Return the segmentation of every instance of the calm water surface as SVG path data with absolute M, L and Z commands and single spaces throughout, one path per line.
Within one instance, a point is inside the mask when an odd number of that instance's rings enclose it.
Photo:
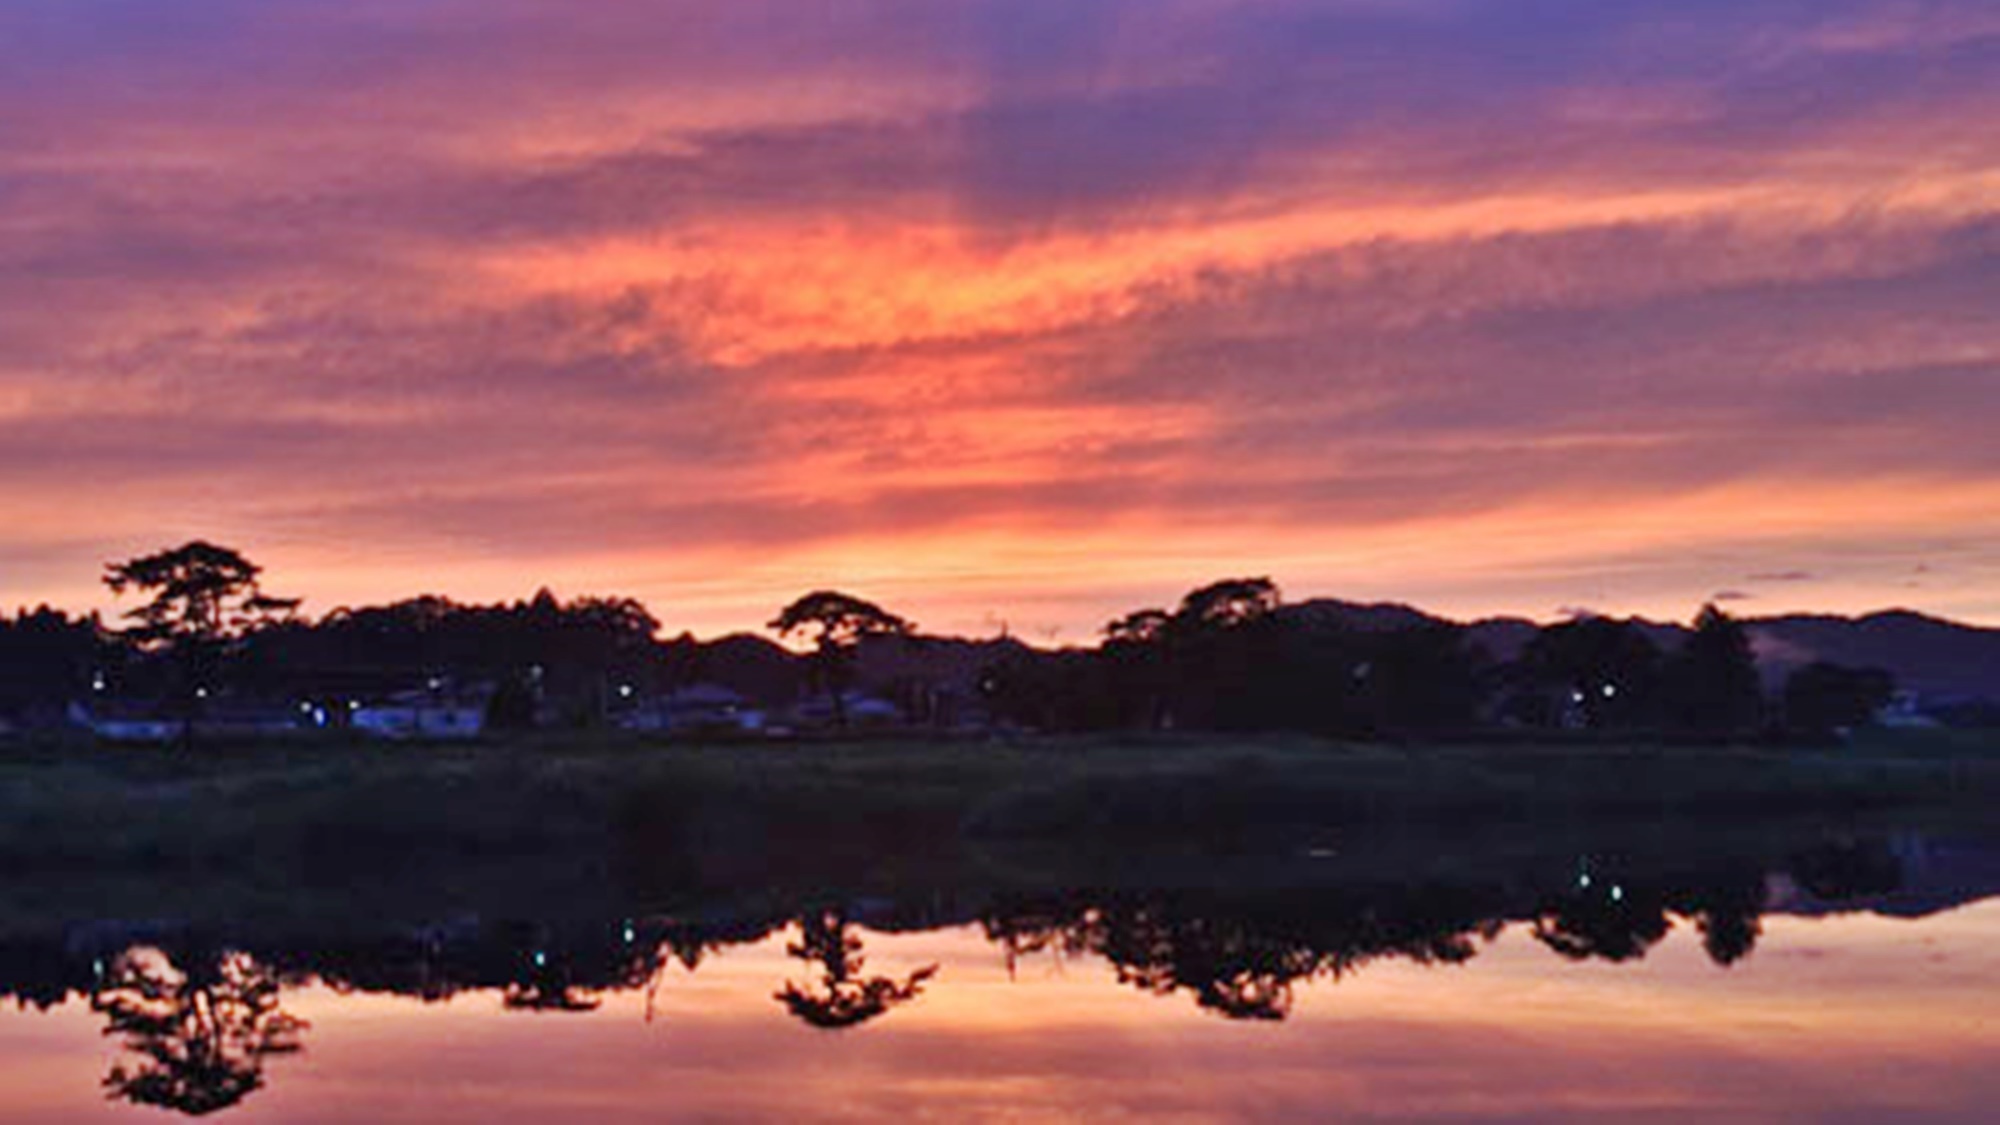
M 1277 898 L 1216 914 L 1179 902 L 1056 900 L 928 930 L 863 901 L 719 937 L 683 921 L 623 920 L 577 930 L 456 924 L 390 950 L 296 950 L 257 957 L 179 936 L 103 954 L 74 932 L 60 949 L 12 951 L 17 1005 L 0 1014 L 0 1120 L 28 1124 L 147 1120 L 210 1111 L 236 1122 L 458 1122 L 818 1120 L 1059 1121 L 1639 1121 L 1990 1122 L 2000 1118 L 2000 898 L 1854 909 L 1782 904 L 1784 884 L 1768 883 L 1754 909 L 1731 916 L 1706 899 L 1671 910 L 1672 892 L 1600 879 L 1531 917 L 1459 925 L 1448 909 L 1420 926 L 1360 898 L 1302 914 Z

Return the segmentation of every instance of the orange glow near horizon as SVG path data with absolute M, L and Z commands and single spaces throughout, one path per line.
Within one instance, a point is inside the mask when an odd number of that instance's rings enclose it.
M 1184 0 L 1136 14 L 1113 0 L 842 5 L 577 6 L 510 0 L 498 16 L 461 3 L 329 10 L 277 0 L 254 22 L 226 19 L 224 0 L 190 0 L 179 20 L 111 26 L 98 11 L 34 1 L 0 24 L 0 95 L 19 110 L 0 133 L 0 603 L 105 608 L 101 564 L 198 535 L 237 545 L 317 609 L 438 592 L 473 601 L 521 597 L 537 588 L 640 596 L 677 632 L 752 629 L 803 588 L 852 586 L 942 631 L 1085 640 L 1106 618 L 1227 574 L 1273 574 L 1292 596 L 1400 600 L 1463 617 L 1577 607 L 1682 618 L 1719 591 L 1747 594 L 1743 613 L 1906 607 L 2000 626 L 1999 316 L 2000 183 L 1994 22 L 1975 1 L 1849 0 L 1813 21 L 1765 0 L 1674 17 L 1574 3 L 1568 17 L 1506 22 L 1475 3 L 1397 12 L 1378 4 Z

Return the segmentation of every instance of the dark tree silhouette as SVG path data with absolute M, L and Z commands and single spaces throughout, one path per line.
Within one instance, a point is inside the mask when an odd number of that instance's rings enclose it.
M 1726 736 L 1752 730 L 1759 723 L 1763 708 L 1762 690 L 1751 643 L 1742 625 L 1712 604 L 1704 607 L 1697 618 L 1694 631 L 1668 666 L 1665 685 L 1668 717 L 1681 730 L 1708 736 Z
M 121 662 L 122 653 L 94 615 L 75 618 L 45 605 L 33 611 L 23 610 L 11 618 L 0 614 L 0 715 L 21 714 L 41 708 L 49 712 L 90 692 L 96 679 Z
M 132 590 L 151 598 L 125 615 L 133 623 L 123 635 L 143 652 L 159 654 L 170 660 L 180 676 L 173 692 L 181 713 L 184 744 L 192 745 L 195 720 L 207 680 L 219 673 L 221 663 L 250 631 L 290 618 L 300 602 L 266 595 L 260 585 L 261 568 L 233 550 L 197 540 L 173 549 L 108 565 L 103 580 L 118 596 Z
M 602 998 L 593 992 L 563 980 L 538 977 L 528 981 L 510 983 L 503 994 L 503 1005 L 507 1010 L 566 1013 L 572 1014 L 593 1012 L 602 1006 Z
M 1660 676 L 1660 650 L 1632 623 L 1597 617 L 1585 617 L 1542 629 L 1524 650 L 1520 664 L 1530 684 L 1566 695 L 1565 705 L 1589 728 L 1635 726 L 1649 719 Z
M 1165 630 L 1164 643 L 1175 725 L 1214 729 L 1254 729 L 1264 724 L 1265 714 L 1254 688 L 1261 676 L 1275 667 L 1280 633 L 1274 627 L 1282 595 L 1269 578 L 1236 578 L 1216 582 L 1187 593 Z
M 1100 656 L 1107 682 L 1102 685 L 1117 713 L 1116 725 L 1137 725 L 1153 730 L 1169 722 L 1167 699 L 1173 689 L 1171 660 L 1168 645 L 1175 617 L 1160 608 L 1136 611 L 1106 625 Z
M 1534 937 L 1565 958 L 1579 961 L 1597 959 L 1618 962 L 1640 959 L 1673 928 L 1658 887 L 1604 877 L 1593 879 L 1560 898 L 1544 903 L 1533 922 Z
M 140 645 L 165 647 L 213 645 L 238 636 L 248 630 L 286 616 L 299 606 L 299 600 L 277 598 L 264 594 L 259 581 L 262 569 L 232 549 L 198 541 L 177 548 L 108 565 L 104 580 L 114 593 L 123 595 L 128 589 L 151 595 L 151 601 L 128 612 L 125 616 L 136 623 L 125 634 Z
M 915 632 L 914 624 L 869 601 L 840 592 L 820 591 L 805 595 L 785 608 L 768 626 L 782 638 L 805 633 L 814 644 L 814 674 L 831 697 L 837 726 L 845 730 L 847 722 L 844 694 L 850 680 L 854 655 L 863 637 L 909 635 Z
M 1234 628 L 1261 620 L 1276 612 L 1282 600 L 1278 586 L 1269 578 L 1225 579 L 1186 594 L 1173 619 L 1174 626 L 1185 631 Z
M 107 1017 L 106 1035 L 121 1036 L 125 1050 L 138 1057 L 137 1063 L 116 1062 L 103 1082 L 110 1098 L 201 1117 L 234 1106 L 262 1086 L 265 1059 L 301 1051 L 300 1035 L 308 1025 L 280 1009 L 280 981 L 274 972 L 242 953 L 190 957 L 184 972 L 159 950 L 135 950 L 118 957 L 91 999 L 92 1009 Z
M 925 967 L 900 980 L 884 976 L 861 977 L 863 942 L 839 911 L 823 911 L 800 918 L 801 941 L 787 945 L 788 955 L 820 966 L 823 973 L 819 982 L 803 985 L 791 981 L 775 996 L 795 1018 L 824 1030 L 841 1030 L 866 1023 L 919 996 L 925 983 L 938 973 L 937 964 Z
M 1487 663 L 1484 652 L 1469 645 L 1465 629 L 1448 624 L 1396 630 L 1355 638 L 1356 662 L 1345 670 L 1346 688 L 1352 694 L 1351 716 L 1360 720 L 1360 730 L 1367 734 L 1400 733 L 1469 729 L 1476 723 Z M 1322 683 L 1317 694 L 1325 696 L 1329 689 Z
M 1761 899 L 1726 903 L 1714 903 L 1694 916 L 1701 935 L 1704 949 L 1716 964 L 1726 967 L 1736 964 L 1751 953 L 1762 934 L 1759 908 Z
M 1156 608 L 1136 611 L 1107 624 L 1103 630 L 1107 646 L 1148 646 L 1163 643 L 1174 619 L 1168 612 Z
M 1010 965 L 1022 955 L 1052 949 L 1068 956 L 1094 954 L 1111 963 L 1119 982 L 1161 996 L 1187 991 L 1202 1009 L 1232 1020 L 1280 1021 L 1290 1014 L 1297 985 L 1317 979 L 1339 980 L 1380 956 L 1399 956 L 1424 965 L 1461 965 L 1476 956 L 1475 936 L 1490 940 L 1500 932 L 1500 923 L 1468 910 L 1468 903 L 1419 891 L 1348 899 L 1249 899 L 1175 895 L 1081 896 L 1054 902 L 1007 903 L 981 920 L 989 938 L 1005 946 Z
M 440 677 L 497 685 L 488 720 L 498 726 L 529 726 L 544 711 L 576 726 L 601 721 L 621 685 L 653 690 L 667 683 L 670 650 L 658 642 L 659 622 L 638 602 L 627 598 L 581 597 L 564 602 L 544 589 L 528 600 L 488 605 L 466 605 L 429 595 L 384 606 L 336 609 L 316 623 L 262 629 L 246 639 L 245 670 L 266 678 L 268 687 L 290 691 L 306 689 L 336 699 L 367 692 L 399 690 Z
M 1792 733 L 1812 738 L 1827 738 L 1839 731 L 1872 725 L 1878 712 L 1895 696 L 1895 677 L 1880 669 L 1856 669 L 1818 661 L 1795 671 L 1788 679 L 1783 694 L 1784 723 Z

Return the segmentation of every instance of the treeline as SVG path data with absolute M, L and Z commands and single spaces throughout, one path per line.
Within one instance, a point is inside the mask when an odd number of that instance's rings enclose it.
M 106 628 L 97 616 L 73 617 L 61 611 L 45 606 L 32 610 L 23 609 L 11 617 L 0 613 L 0 716 L 32 719 L 58 713 L 69 700 L 86 697 L 104 668 L 121 663 L 129 653 L 121 637 Z
M 689 643 L 658 640 L 659 622 L 636 600 L 586 597 L 563 602 L 544 590 L 531 599 L 490 605 L 468 605 L 428 596 L 380 607 L 336 610 L 316 622 L 290 615 L 217 637 L 210 645 L 161 645 L 106 626 L 99 616 L 71 616 L 47 606 L 0 618 L 0 714 L 59 709 L 65 702 L 105 695 L 138 699 L 167 699 L 187 689 L 255 695 L 327 694 L 406 686 L 442 676 L 507 685 L 530 680 L 544 682 L 550 695 L 580 696 L 599 691 L 606 682 L 656 685 L 689 660 Z
M 1175 610 L 1142 610 L 1110 623 L 1100 647 L 1050 654 L 1024 653 L 997 669 L 991 680 L 1000 711 L 1036 728 L 1079 731 L 1128 729 L 1309 732 L 1340 736 L 1431 735 L 1499 727 L 1655 733 L 1694 738 L 1726 738 L 1787 732 L 1817 736 L 1868 724 L 1894 694 L 1894 679 L 1884 672 L 1814 664 L 1795 672 L 1776 698 L 1767 697 L 1749 637 L 1741 624 L 1713 605 L 1704 607 L 1684 645 L 1665 650 L 1634 622 L 1588 617 L 1543 627 L 1512 660 L 1500 660 L 1474 641 L 1466 627 L 1436 621 L 1378 629 L 1288 609 L 1270 579 L 1227 580 L 1195 590 Z
M 1712 605 L 1703 609 L 1686 641 L 1669 650 L 1633 622 L 1587 617 L 1541 628 L 1515 653 L 1498 656 L 1477 643 L 1468 628 L 1411 614 L 1412 621 L 1364 623 L 1286 603 L 1269 578 L 1222 581 L 1194 590 L 1173 609 L 1141 609 L 1109 624 L 1095 647 L 1048 651 L 995 643 L 981 664 L 927 659 L 915 625 L 871 602 L 833 591 L 811 592 L 784 609 L 769 627 L 781 637 L 802 635 L 812 646 L 802 657 L 764 641 L 760 651 L 734 650 L 733 672 L 761 662 L 762 696 L 813 689 L 828 697 L 841 727 L 851 690 L 887 687 L 858 681 L 859 654 L 866 645 L 904 646 L 895 694 L 928 702 L 905 710 L 917 718 L 951 695 L 954 715 L 1035 731 L 1297 731 L 1339 736 L 1424 736 L 1505 728 L 1629 732 L 1716 739 L 1788 732 L 1818 737 L 1869 723 L 1895 691 L 1887 673 L 1814 664 L 1767 697 L 1745 627 Z M 150 699 L 189 715 L 228 695 L 268 700 L 337 699 L 448 683 L 479 683 L 491 690 L 489 721 L 500 728 L 549 718 L 580 726 L 604 720 L 616 695 L 629 700 L 727 674 L 691 636 L 662 641 L 660 621 L 636 599 L 588 597 L 564 601 L 547 591 L 511 604 L 468 605 L 433 596 L 305 618 L 294 601 L 265 594 L 259 567 L 227 547 L 193 543 L 108 567 L 105 579 L 115 592 L 147 595 L 118 628 L 44 607 L 0 619 L 0 717 L 49 716 L 75 700 Z

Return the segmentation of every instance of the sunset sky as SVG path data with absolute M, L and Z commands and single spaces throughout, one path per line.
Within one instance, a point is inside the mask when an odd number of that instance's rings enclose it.
M 200 535 L 241 548 L 313 611 L 428 592 L 481 601 L 555 590 L 640 596 L 677 632 L 755 628 L 806 588 L 851 588 L 941 631 L 1084 642 L 1109 617 L 1228 574 L 1271 574 L 1291 595 L 1405 600 L 1457 616 L 1588 608 L 1683 618 L 1716 595 L 1742 614 L 1903 606 L 2000 626 L 2000 4 L 1964 0 L 11 0 L 0 6 L 0 603 L 111 609 L 102 563 Z

